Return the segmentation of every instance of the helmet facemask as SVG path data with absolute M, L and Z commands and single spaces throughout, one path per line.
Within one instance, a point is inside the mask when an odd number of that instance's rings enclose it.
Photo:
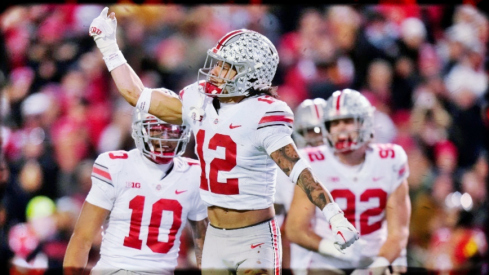
M 326 137 L 328 142 L 335 152 L 348 152 L 353 151 L 359 148 L 367 142 L 370 138 L 367 134 L 367 130 L 364 125 L 364 121 L 362 117 L 358 116 L 351 117 L 345 117 L 336 120 L 345 119 L 352 119 L 355 126 L 354 130 L 347 131 L 343 131 L 338 133 L 331 133 L 330 128 L 333 121 L 329 121 L 325 122 L 326 133 Z
M 216 54 L 209 50 L 203 68 L 199 69 L 199 80 L 204 80 L 203 85 L 204 93 L 210 96 L 229 97 L 237 96 L 236 92 L 236 88 L 238 85 L 237 81 L 243 82 L 243 78 L 247 72 L 252 70 L 251 65 L 247 62 L 236 63 L 227 61 Z M 246 91 L 243 95 L 248 95 Z M 215 75 L 211 73 L 214 70 Z
M 190 133 L 186 126 L 169 124 L 149 114 L 145 114 L 137 108 L 132 125 L 133 130 L 132 135 L 138 148 L 142 154 L 157 164 L 165 164 L 170 163 L 175 156 L 181 156 L 185 151 L 185 149 L 190 137 Z
M 346 89 L 341 91 L 337 91 L 328 99 L 325 111 L 325 117 L 324 121 L 325 129 L 325 137 L 334 152 L 347 152 L 354 151 L 370 141 L 373 137 L 373 113 L 375 109 L 366 98 L 357 91 L 349 89 Z M 351 119 L 355 129 L 348 131 L 343 131 L 339 133 L 331 133 L 331 124 L 344 119 Z
M 206 60 L 203 68 L 199 69 L 198 80 L 201 84 L 201 88 L 200 92 L 210 96 L 226 97 L 243 96 L 249 95 L 250 90 L 261 90 L 270 88 L 272 80 L 274 76 L 279 62 L 278 53 L 272 43 L 264 36 L 256 32 L 244 29 L 233 31 L 225 35 L 217 44 L 214 48 L 208 50 Z M 237 73 L 234 77 L 229 77 L 229 74 L 221 75 L 222 70 L 224 70 L 223 66 Z M 217 65 L 217 70 L 213 70 Z
M 326 105 L 326 101 L 320 97 L 315 99 L 306 99 L 299 105 L 295 111 L 294 130 L 294 137 L 298 142 L 298 146 L 302 147 L 309 146 L 318 146 L 325 143 L 325 132 L 326 132 L 324 124 L 324 108 Z

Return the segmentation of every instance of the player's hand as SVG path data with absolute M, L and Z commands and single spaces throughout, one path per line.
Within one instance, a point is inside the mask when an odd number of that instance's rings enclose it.
M 359 239 L 359 232 L 355 228 L 344 216 L 342 212 L 333 216 L 329 221 L 330 225 L 331 225 L 335 240 L 334 245 L 338 251 L 342 252 L 342 250 L 348 247 L 352 244 Z
M 343 251 L 336 248 L 334 242 L 331 241 L 327 239 L 322 239 L 319 244 L 318 251 L 321 255 L 326 256 L 337 258 L 343 258 L 344 256 L 344 252 Z
M 377 257 L 371 265 L 370 265 L 365 269 L 357 269 L 352 272 L 351 275 L 391 275 L 391 274 L 388 267 L 390 263 L 386 258 L 382 257 Z
M 107 17 L 108 7 L 105 7 L 102 11 L 99 16 L 94 19 L 91 24 L 89 30 L 89 34 L 93 37 L 95 41 L 97 46 L 102 53 L 104 57 L 119 51 L 119 48 L 116 41 L 116 35 L 117 21 L 113 12 Z

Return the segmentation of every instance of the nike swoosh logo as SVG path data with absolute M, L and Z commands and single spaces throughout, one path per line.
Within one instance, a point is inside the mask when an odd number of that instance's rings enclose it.
M 337 233 L 337 236 L 339 234 L 343 239 L 346 244 L 346 240 L 343 235 L 339 230 Z
M 255 244 L 251 244 L 251 249 L 253 249 L 264 244 L 265 243 L 261 243 L 257 244 L 253 245 Z
M 188 191 L 189 190 L 184 190 L 178 191 L 180 190 L 175 190 L 175 194 L 177 194 L 177 195 Z
M 234 125 L 230 124 L 229 128 L 232 129 L 237 128 L 243 126 L 241 125 Z

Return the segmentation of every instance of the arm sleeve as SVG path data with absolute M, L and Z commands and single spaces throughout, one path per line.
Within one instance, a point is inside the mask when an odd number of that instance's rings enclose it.
M 293 142 L 291 135 L 293 131 L 293 124 L 294 118 L 293 113 L 289 107 L 283 101 L 276 101 L 268 108 L 258 123 L 256 134 L 256 141 L 258 145 L 266 150 L 269 155 L 275 151 Z
M 187 219 L 194 221 L 199 221 L 204 219 L 208 216 L 207 213 L 207 206 L 206 206 L 201 198 L 199 190 L 200 182 L 200 172 L 201 170 L 197 167 L 199 166 L 193 166 L 189 172 L 192 171 L 193 175 L 192 174 L 192 178 L 196 179 L 197 183 L 196 182 L 195 186 L 197 189 L 197 191 L 195 195 L 192 203 L 192 207 L 188 214 Z
M 113 205 L 115 201 L 116 195 L 116 189 L 112 180 L 113 176 L 109 169 L 110 162 L 104 154 L 98 157 L 94 163 L 91 177 L 92 181 L 92 185 L 90 190 L 86 198 L 86 201 L 94 205 L 108 210 L 112 210 Z
M 261 145 L 266 151 L 269 155 L 275 151 L 289 144 L 294 143 L 291 137 L 292 129 L 285 126 L 273 126 L 275 127 L 270 127 L 258 130 L 257 136 L 258 140 L 261 140 Z
M 407 155 L 402 147 L 398 145 L 394 146 L 395 157 L 395 161 L 393 167 L 394 173 L 395 173 L 394 177 L 395 181 L 394 190 L 406 179 L 408 178 L 409 174 L 409 168 L 407 159 Z
M 203 201 L 200 198 L 200 194 L 197 194 L 196 198 L 194 202 L 194 206 L 192 210 L 188 212 L 188 219 L 194 221 L 199 221 L 204 219 L 207 218 L 207 208 Z

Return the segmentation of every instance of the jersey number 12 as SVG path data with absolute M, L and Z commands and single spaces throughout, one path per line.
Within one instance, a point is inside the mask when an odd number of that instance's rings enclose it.
M 209 184 L 206 174 L 206 163 L 204 159 L 203 148 L 205 137 L 205 130 L 199 130 L 196 136 L 197 152 L 201 166 L 201 182 L 200 189 L 207 190 L 213 193 L 227 195 L 234 195 L 239 194 L 238 178 L 228 178 L 225 183 L 218 182 L 218 172 L 223 171 L 227 172 L 232 170 L 236 165 L 236 158 L 237 146 L 230 136 L 217 133 L 209 140 L 208 149 L 217 150 L 217 147 L 223 147 L 225 150 L 225 159 L 214 158 L 210 163 L 209 180 Z

